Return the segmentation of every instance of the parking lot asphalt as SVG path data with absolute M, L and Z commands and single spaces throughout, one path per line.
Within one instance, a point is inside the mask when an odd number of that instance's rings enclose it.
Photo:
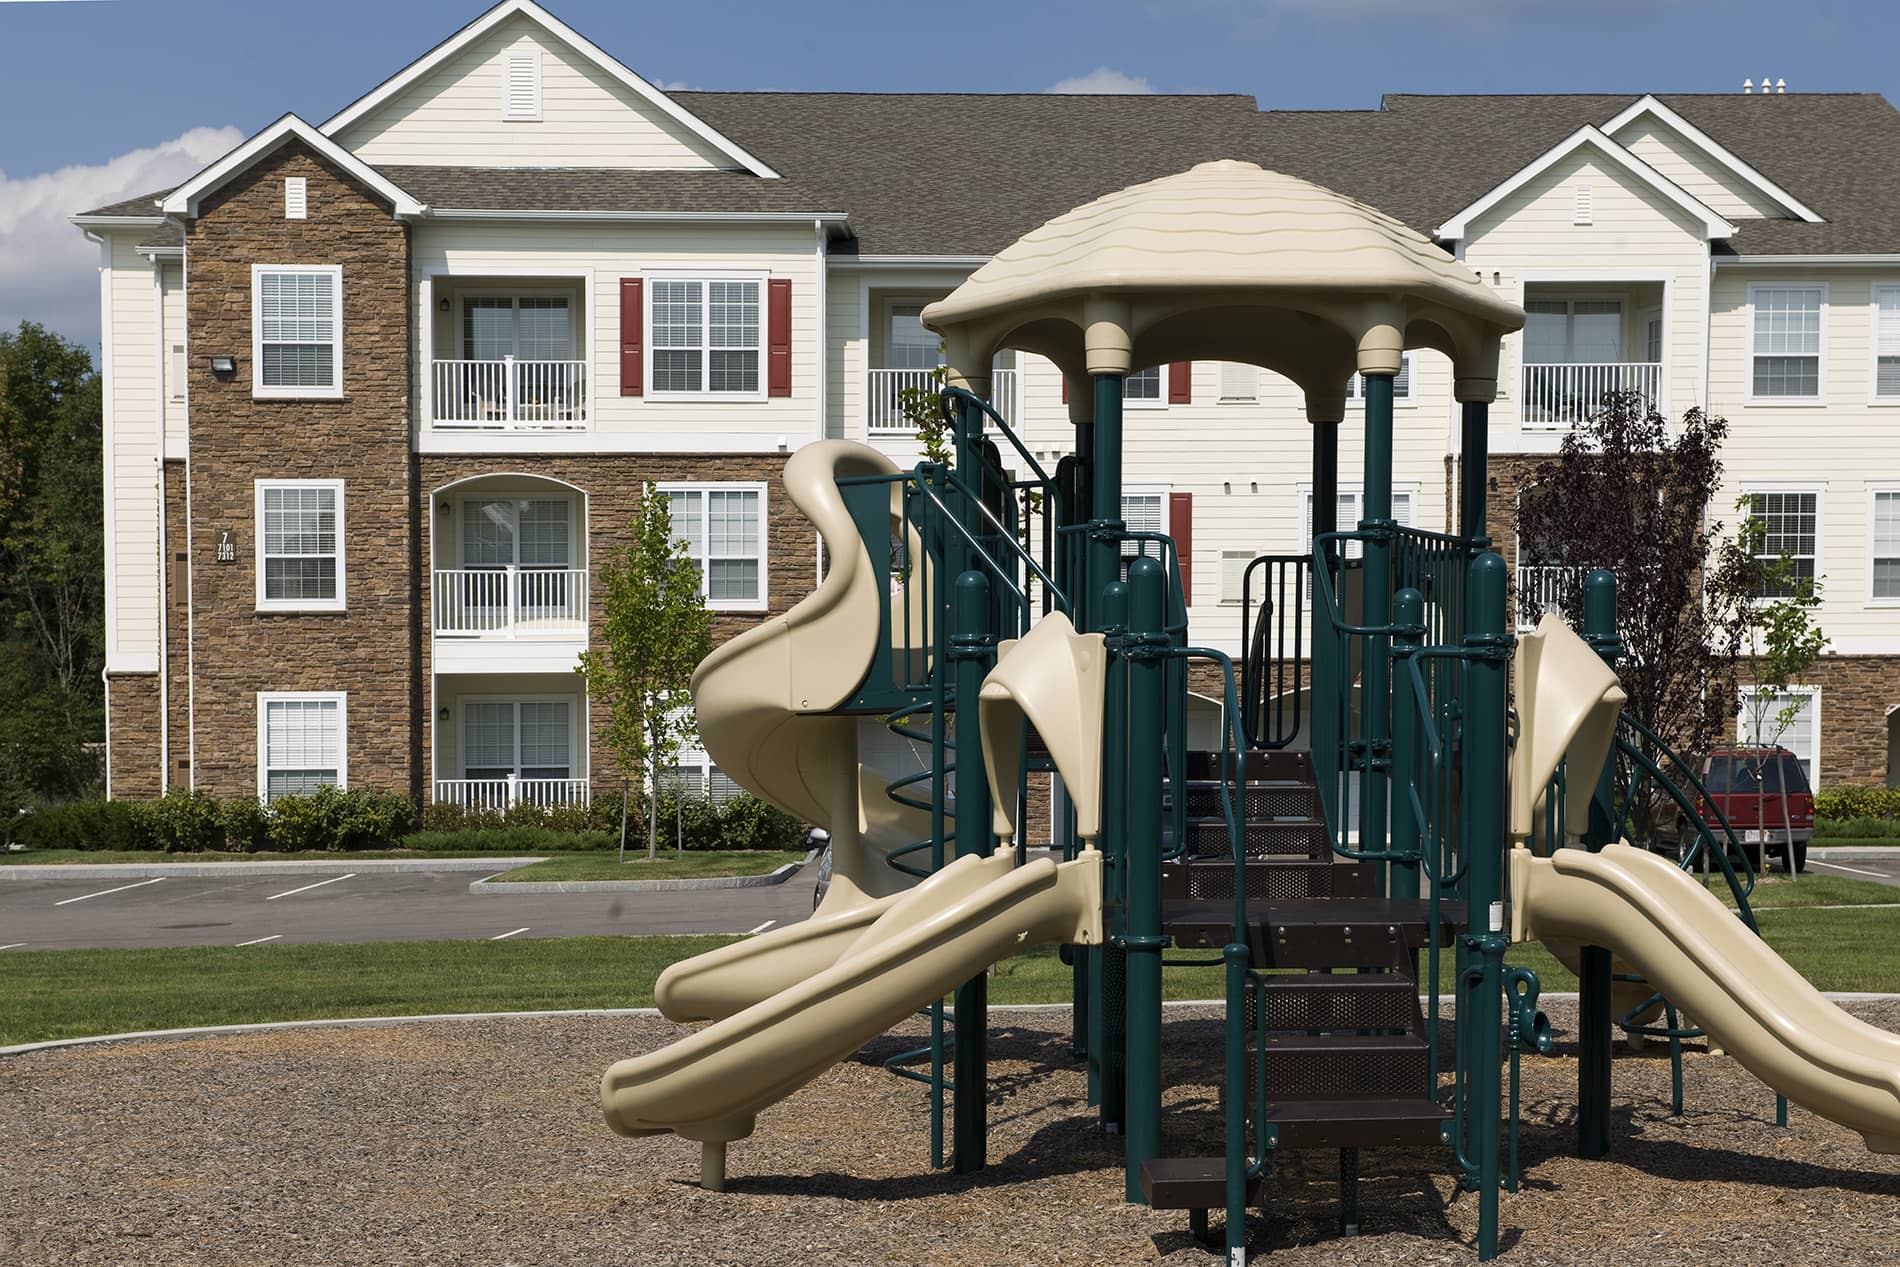
M 803 918 L 810 912 L 817 864 L 808 865 L 783 884 L 755 888 L 622 893 L 471 894 L 468 885 L 482 875 L 466 871 L 356 872 L 341 860 L 333 871 L 278 875 L 115 877 L 111 866 L 99 866 L 97 875 L 11 881 L 0 886 L 0 954 L 10 950 L 361 942 L 590 935 L 737 934 Z

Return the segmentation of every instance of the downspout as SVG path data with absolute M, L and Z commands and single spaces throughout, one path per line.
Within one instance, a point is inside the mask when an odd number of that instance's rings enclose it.
M 824 221 L 815 219 L 813 223 L 815 232 L 816 297 L 816 342 L 818 351 L 815 379 L 816 425 L 813 439 L 823 439 L 828 433 L 828 386 L 830 349 L 828 345 L 827 317 L 828 309 L 828 269 L 827 265 L 828 245 Z
M 169 550 L 165 479 L 166 441 L 166 371 L 163 274 L 163 261 L 154 255 L 150 260 L 153 274 L 154 326 L 154 397 L 156 426 L 155 461 L 157 508 L 158 623 L 159 649 L 158 665 L 160 777 L 160 796 L 169 791 L 171 777 L 169 687 L 169 591 L 167 557 Z
M 100 364 L 102 431 L 102 525 L 107 582 L 104 588 L 104 654 L 101 674 L 106 729 L 104 787 L 106 800 L 112 797 L 112 761 L 110 683 L 109 671 L 116 645 L 116 568 L 113 563 L 115 547 L 115 512 L 111 481 L 113 448 L 112 344 L 111 340 L 112 310 L 110 245 L 102 234 L 85 231 L 83 236 L 100 247 L 98 269 L 101 312 L 101 353 Z
M 167 224 L 177 227 L 180 235 L 180 284 L 181 306 L 186 315 L 181 333 L 186 371 L 181 382 L 187 442 L 184 457 L 185 565 L 187 689 L 187 756 L 188 768 L 187 789 L 195 791 L 198 766 L 196 759 L 195 700 L 195 562 L 193 535 L 191 446 L 189 442 L 190 394 L 189 386 L 190 340 L 188 265 L 189 255 L 189 238 L 184 221 L 174 217 L 167 217 Z

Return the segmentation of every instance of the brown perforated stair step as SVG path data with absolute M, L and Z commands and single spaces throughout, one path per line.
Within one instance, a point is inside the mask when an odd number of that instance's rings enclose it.
M 1280 858 L 1250 859 L 1244 871 L 1246 894 L 1250 900 L 1261 900 L 1327 897 L 1373 897 L 1378 875 L 1373 864 L 1336 862 L 1329 859 Z M 1164 864 L 1161 872 L 1163 901 L 1231 901 L 1235 890 L 1236 871 L 1231 860 L 1190 859 Z
M 1225 1160 L 1220 1156 L 1153 1157 L 1139 1167 L 1139 1183 L 1151 1208 L 1169 1210 L 1203 1210 L 1225 1206 L 1226 1198 Z M 1249 1180 L 1246 1199 L 1250 1206 L 1257 1201 L 1262 1184 L 1259 1177 Z
M 1400 1033 L 1414 1033 L 1422 1018 L 1414 980 L 1403 973 L 1311 973 L 1276 974 L 1263 977 L 1260 995 L 1266 1007 L 1265 1026 L 1269 1031 L 1338 1032 L 1386 1031 Z M 1255 1021 L 1255 995 L 1246 996 L 1245 1018 L 1250 1034 Z
M 1387 1146 L 1429 1146 L 1450 1142 L 1450 1111 L 1429 1098 L 1415 1097 L 1375 1097 L 1371 1098 L 1293 1100 L 1271 1101 L 1266 1107 L 1264 1120 L 1276 1127 L 1278 1149 L 1319 1148 L 1367 1148 Z
M 1241 827 L 1245 855 L 1251 858 L 1276 856 L 1318 858 L 1331 858 L 1330 835 L 1323 822 L 1316 819 L 1248 819 Z M 1187 827 L 1189 856 L 1231 860 L 1233 852 L 1228 824 L 1222 819 L 1191 819 Z M 1172 825 L 1164 819 L 1164 839 L 1172 836 Z
M 1320 1034 L 1269 1033 L 1266 1037 L 1265 1067 L 1266 1093 L 1272 1101 L 1405 1098 L 1424 1095 L 1428 1087 L 1429 1061 L 1426 1039 L 1415 1033 L 1387 1034 L 1332 1033 Z

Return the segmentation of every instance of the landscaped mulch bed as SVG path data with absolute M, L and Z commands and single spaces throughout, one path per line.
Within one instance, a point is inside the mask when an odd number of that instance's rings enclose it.
M 996 1012 L 989 1169 L 971 1177 L 928 1172 L 925 1088 L 890 1076 L 877 1062 L 904 1045 L 890 1036 L 761 1117 L 758 1134 L 730 1149 L 731 1192 L 697 1190 L 698 1145 L 668 1137 L 631 1142 L 609 1133 L 596 1107 L 598 1076 L 610 1061 L 670 1041 L 681 1027 L 646 1018 L 531 1019 L 272 1032 L 48 1051 L 0 1062 L 0 1262 L 16 1264 L 741 1264 L 1211 1264 L 1185 1233 L 1185 1218 L 1123 1203 L 1118 1141 L 1096 1131 L 1082 1073 L 1068 1057 L 1066 1011 Z M 1575 1062 L 1559 1055 L 1525 1061 L 1524 1190 L 1503 1198 L 1504 1261 L 1528 1264 L 1826 1264 L 1894 1262 L 1900 1251 L 1900 1159 L 1867 1155 L 1856 1136 L 1796 1108 L 1788 1131 L 1773 1127 L 1773 1097 L 1729 1059 L 1698 1053 L 1689 1058 L 1687 1115 L 1667 1116 L 1668 1063 L 1648 1054 L 1618 1060 L 1616 1145 L 1611 1161 L 1572 1160 Z M 1252 1228 L 1254 1246 L 1284 1264 L 1473 1263 L 1474 1197 L 1453 1191 L 1445 1152 L 1368 1152 L 1362 1166 L 1363 1235 L 1334 1240 L 1335 1154 L 1288 1155 Z M 1178 1146 L 1204 1148 L 1217 1138 L 1218 1023 L 1204 1010 L 1168 1011 L 1169 1131 Z M 1852 1004 L 1859 1016 L 1900 1031 L 1900 1005 Z M 1563 1031 L 1574 1013 L 1561 1002 L 1549 1009 Z

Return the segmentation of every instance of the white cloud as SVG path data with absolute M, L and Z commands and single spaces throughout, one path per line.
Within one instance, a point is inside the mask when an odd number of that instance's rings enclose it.
M 1043 90 L 1051 94 L 1152 94 L 1156 91 L 1146 77 L 1132 76 L 1106 66 L 1102 66 L 1084 75 L 1064 79 Z
M 689 83 L 682 81 L 674 81 L 660 80 L 655 82 L 655 86 L 664 92 L 676 92 L 697 91 Z
M 244 139 L 239 129 L 200 127 L 155 146 L 134 150 L 99 164 L 69 166 L 49 173 L 16 179 L 0 171 L 0 329 L 12 329 L 23 319 L 37 321 L 76 341 L 96 347 L 99 335 L 97 249 L 68 218 L 78 212 L 167 187 L 200 169 Z

